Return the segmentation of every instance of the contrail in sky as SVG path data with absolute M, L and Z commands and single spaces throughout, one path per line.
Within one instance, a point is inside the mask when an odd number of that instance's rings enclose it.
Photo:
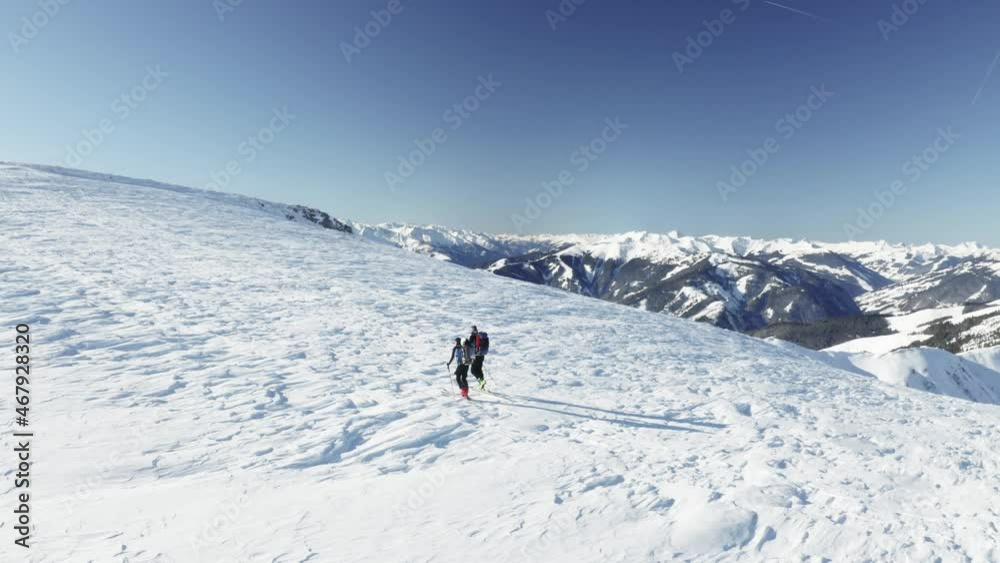
M 765 0 L 765 3 L 780 8 L 809 17 L 818 21 L 821 21 L 829 23 L 835 23 L 834 21 L 811 13 L 773 2 L 769 0 Z
M 991 76 L 997 65 L 1000 60 L 1000 53 L 998 53 L 989 68 L 983 81 L 981 86 L 977 92 L 972 102 L 972 105 L 975 105 L 988 84 Z

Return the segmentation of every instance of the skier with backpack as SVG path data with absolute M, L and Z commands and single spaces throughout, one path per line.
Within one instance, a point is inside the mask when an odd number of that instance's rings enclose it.
M 472 326 L 472 332 L 469 341 L 474 347 L 474 354 L 475 358 L 472 362 L 471 370 L 473 375 L 479 381 L 480 389 L 485 390 L 486 384 L 483 368 L 485 357 L 488 353 L 490 344 L 487 332 L 480 332 L 476 326 Z
M 471 354 L 471 346 L 468 340 L 463 344 L 460 338 L 456 338 L 451 358 L 448 363 L 448 368 L 450 372 L 451 363 L 457 360 L 458 364 L 455 374 L 457 382 L 461 392 L 462 397 L 468 399 L 469 388 L 467 379 L 470 365 L 472 361 Z

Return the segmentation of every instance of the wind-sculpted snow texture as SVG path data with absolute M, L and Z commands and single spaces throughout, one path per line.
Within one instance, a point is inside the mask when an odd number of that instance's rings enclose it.
M 34 419 L 39 447 L 33 486 L 38 523 L 31 552 L 0 542 L 0 561 L 223 562 L 493 562 L 824 561 L 1000 561 L 1000 469 L 997 457 L 999 408 L 884 384 L 739 334 L 447 264 L 287 216 L 248 198 L 95 179 L 15 165 L 0 166 L 0 327 L 30 322 L 34 339 Z M 468 403 L 444 395 L 452 389 L 444 366 L 451 341 L 475 323 L 491 333 L 488 377 L 501 395 L 478 394 Z

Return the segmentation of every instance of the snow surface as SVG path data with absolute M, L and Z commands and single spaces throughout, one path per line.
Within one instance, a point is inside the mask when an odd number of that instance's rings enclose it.
M 880 356 L 874 356 L 865 354 L 853 356 L 852 363 L 858 367 L 877 376 L 880 380 L 893 384 L 975 401 L 1000 405 L 1000 373 L 972 361 L 961 358 L 946 351 L 934 348 L 918 348 L 901 350 Z
M 323 562 L 568 561 L 572 562 L 735 561 L 999 561 L 1000 553 L 999 408 L 884 384 L 872 377 L 840 370 L 779 346 L 666 315 L 656 315 L 445 263 L 285 217 L 245 198 L 90 178 L 18 165 L 0 165 L 1 326 L 32 323 L 37 461 L 32 469 L 36 522 L 30 556 L 0 542 L 0 561 Z M 448 344 L 474 323 L 489 331 L 496 350 L 487 363 L 490 381 L 505 395 L 475 394 L 471 404 L 446 396 Z M 7 417 L 4 448 L 9 452 L 11 419 Z
M 863 375 L 871 376 L 891 385 L 926 391 L 981 403 L 1000 405 L 1000 374 L 997 370 L 999 355 L 994 351 L 957 355 L 939 349 L 926 347 L 896 350 L 883 353 L 855 352 L 827 350 L 823 351 L 812 351 L 775 339 L 769 339 L 771 343 L 793 352 L 801 354 L 836 368 Z
M 974 362 L 985 366 L 996 371 L 1000 372 L 1000 347 L 985 349 L 960 354 L 960 356 Z

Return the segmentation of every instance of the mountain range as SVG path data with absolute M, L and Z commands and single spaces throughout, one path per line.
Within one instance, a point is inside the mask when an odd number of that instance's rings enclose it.
M 858 339 L 901 334 L 893 319 L 933 310 L 899 347 L 930 345 L 956 352 L 1000 345 L 1000 251 L 973 243 L 954 246 L 893 244 L 884 242 L 825 243 L 788 240 L 759 240 L 746 237 L 692 236 L 638 232 L 615 235 L 575 235 L 529 236 L 491 235 L 431 226 L 349 224 L 356 235 L 460 265 L 540 285 L 544 285 L 656 313 L 666 313 L 757 336 L 786 338 L 816 350 Z M 953 308 L 960 307 L 967 313 L 956 318 Z

